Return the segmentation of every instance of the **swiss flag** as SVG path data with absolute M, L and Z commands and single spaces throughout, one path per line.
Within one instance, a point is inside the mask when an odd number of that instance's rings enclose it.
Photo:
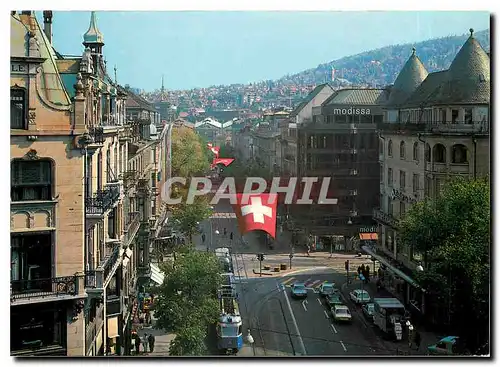
M 216 158 L 218 158 L 220 149 L 221 148 L 216 146 L 211 148 L 210 149 L 214 154 Z
M 238 221 L 239 230 L 241 234 L 244 234 L 254 230 L 261 230 L 266 232 L 275 239 L 276 233 L 276 210 L 277 202 L 276 198 L 277 194 L 270 194 L 266 193 L 258 194 L 250 194 L 247 201 L 242 203 L 243 195 L 243 194 L 237 194 L 237 204 L 233 204 L 233 209 Z

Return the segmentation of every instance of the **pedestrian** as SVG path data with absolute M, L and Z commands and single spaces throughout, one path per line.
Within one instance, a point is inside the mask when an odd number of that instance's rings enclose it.
M 232 242 L 233 238 L 233 232 L 231 232 L 230 235 L 230 239 Z
M 307 255 L 310 256 L 310 249 L 311 249 L 309 244 L 308 246 L 307 244 Z
M 370 270 L 369 266 L 366 266 L 365 269 L 364 276 L 366 280 L 366 283 L 368 283 L 370 279 Z
M 227 234 L 227 230 L 225 227 L 223 231 L 225 237 Z
M 358 266 L 357 271 L 358 275 L 362 274 L 361 273 L 361 266 Z
M 145 353 L 147 353 L 148 349 L 148 337 L 147 333 L 145 333 L 142 341 L 143 345 L 144 354 Z
M 414 337 L 414 341 L 416 346 L 416 350 L 419 351 L 420 349 L 421 339 L 421 335 L 419 331 L 417 330 L 415 333 Z
M 135 343 L 136 355 L 139 355 L 140 353 L 140 346 L 141 342 L 140 338 L 138 334 L 135 334 Z
M 202 240 L 202 242 L 205 243 L 206 238 L 205 234 L 202 234 L 202 238 L 201 236 Z
M 406 326 L 408 331 L 408 344 L 410 349 L 412 348 L 413 338 L 414 337 L 413 332 L 414 328 L 410 321 L 411 320 L 407 320 L 406 322 Z
M 151 354 L 152 352 L 153 354 L 154 349 L 155 339 L 154 335 L 150 334 L 148 338 L 149 346 Z

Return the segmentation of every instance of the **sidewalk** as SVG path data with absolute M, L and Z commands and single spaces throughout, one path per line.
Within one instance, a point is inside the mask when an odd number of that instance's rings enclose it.
M 139 332 L 140 337 L 143 337 L 144 333 L 151 334 L 155 335 L 155 344 L 153 353 L 149 352 L 141 355 L 145 356 L 151 356 L 156 357 L 165 356 L 169 356 L 169 352 L 170 344 L 175 337 L 175 334 L 164 332 L 166 331 L 153 328 L 153 326 L 156 322 L 156 320 L 152 314 L 152 325 L 150 326 L 146 326 L 142 329 Z M 141 349 L 142 351 L 142 344 Z
M 439 336 L 432 332 L 425 330 L 423 326 L 419 325 L 414 325 L 416 330 L 420 331 L 421 337 L 421 341 L 420 348 L 417 352 L 414 345 L 412 350 L 410 350 L 407 337 L 406 336 L 406 332 L 404 332 L 402 341 L 398 342 L 392 342 L 394 351 L 397 349 L 406 354 L 413 355 L 425 355 L 428 346 L 437 343 L 439 340 Z M 347 299 L 349 299 L 349 293 L 353 290 L 362 288 L 368 292 L 372 298 L 398 298 L 385 289 L 377 290 L 376 279 L 372 278 L 370 282 L 361 286 L 361 280 L 353 280 L 355 274 L 351 271 L 350 276 L 350 284 L 344 283 L 341 288 L 342 291 Z M 374 327 L 378 332 L 382 333 L 378 328 Z

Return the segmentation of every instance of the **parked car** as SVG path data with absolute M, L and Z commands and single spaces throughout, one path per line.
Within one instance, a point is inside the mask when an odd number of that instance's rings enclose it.
M 297 283 L 299 282 L 292 284 L 291 289 L 291 296 L 294 298 L 306 298 L 308 293 L 308 292 L 304 283 Z
M 356 289 L 351 292 L 350 293 L 350 299 L 356 304 L 365 304 L 370 302 L 371 298 L 369 294 L 366 290 L 358 289 Z
M 329 283 L 323 283 L 319 288 L 319 292 L 320 296 L 325 297 L 338 291 L 335 287 L 335 283 L 331 283 L 327 282 Z
M 448 336 L 441 339 L 438 343 L 428 346 L 427 349 L 428 354 L 435 355 L 459 355 L 459 351 L 461 348 L 459 341 L 459 337 L 455 336 Z
M 336 292 L 335 293 L 328 295 L 325 298 L 327 304 L 331 307 L 335 305 L 343 305 L 344 303 L 340 293 Z
M 349 322 L 352 320 L 352 316 L 347 306 L 343 305 L 334 305 L 331 310 L 332 315 L 335 321 L 340 321 Z
M 372 321 L 373 321 L 374 313 L 374 303 L 368 303 L 364 305 L 363 304 L 362 309 L 363 313 L 366 318 Z

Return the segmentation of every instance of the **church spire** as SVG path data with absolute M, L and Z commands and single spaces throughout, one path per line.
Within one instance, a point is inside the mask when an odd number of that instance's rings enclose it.
M 162 75 L 162 79 L 161 92 L 163 95 L 164 91 L 164 75 Z
M 96 12 L 92 10 L 89 28 L 83 37 L 84 41 L 83 40 L 83 44 L 87 49 L 87 47 L 91 49 L 93 53 L 102 54 L 102 46 L 104 46 L 104 39 L 103 35 L 99 30 L 97 26 L 97 21 Z

